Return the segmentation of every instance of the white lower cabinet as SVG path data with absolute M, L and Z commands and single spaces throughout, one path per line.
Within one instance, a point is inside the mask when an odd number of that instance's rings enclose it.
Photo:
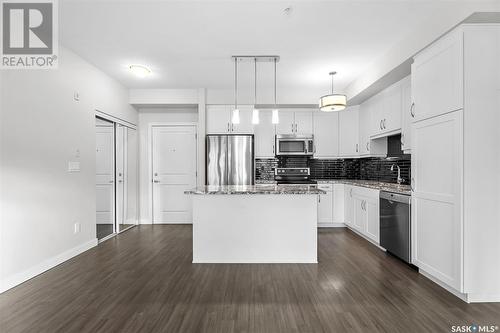
M 358 232 L 375 243 L 379 245 L 379 191 L 377 190 L 361 187 L 352 187 L 352 210 L 353 214 L 351 227 Z
M 353 216 L 354 218 L 353 195 L 352 197 L 353 186 L 348 185 L 344 185 L 344 222 L 347 226 L 351 227 L 354 225 Z
M 333 184 L 319 184 L 317 187 L 327 192 L 326 194 L 322 194 L 318 196 L 318 225 L 325 224 L 331 224 L 333 221 Z

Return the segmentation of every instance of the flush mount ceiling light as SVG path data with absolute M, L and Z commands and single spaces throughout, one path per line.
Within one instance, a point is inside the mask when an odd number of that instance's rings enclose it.
M 331 112 L 344 110 L 346 107 L 346 95 L 340 94 L 335 94 L 333 91 L 333 76 L 338 73 L 334 71 L 329 73 L 331 77 L 332 82 L 331 89 L 331 94 L 325 95 L 320 98 L 319 103 L 319 110 L 326 112 Z
M 152 72 L 149 68 L 143 65 L 131 65 L 130 64 L 129 69 L 134 75 L 138 77 L 143 78 L 151 74 Z

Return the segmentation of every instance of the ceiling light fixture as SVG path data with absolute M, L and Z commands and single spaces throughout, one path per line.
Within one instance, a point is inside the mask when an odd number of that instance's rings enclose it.
M 259 124 L 260 119 L 259 118 L 259 111 L 255 106 L 257 103 L 257 58 L 254 58 L 254 108 L 252 114 L 252 124 L 257 125 L 255 124 Z
M 152 72 L 149 68 L 143 65 L 131 65 L 130 64 L 129 69 L 132 73 L 138 77 L 143 78 L 151 74 Z
M 235 124 L 239 124 L 240 122 L 240 115 L 238 107 L 237 98 L 237 92 L 238 72 L 238 58 L 234 58 L 235 62 L 234 72 L 235 74 L 234 88 L 235 106 L 232 115 L 232 123 Z
M 319 103 L 319 109 L 322 111 L 327 112 L 340 111 L 346 109 L 346 95 L 342 94 L 337 94 L 333 92 L 333 76 L 338 73 L 334 71 L 329 73 L 331 77 L 332 82 L 331 87 L 331 94 L 325 95 L 320 98 Z
M 274 59 L 274 108 L 272 111 L 272 124 L 279 124 L 279 112 L 277 106 L 277 62 L 278 58 L 276 56 Z

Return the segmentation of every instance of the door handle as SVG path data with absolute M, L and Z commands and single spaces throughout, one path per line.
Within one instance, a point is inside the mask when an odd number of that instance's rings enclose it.
M 413 118 L 415 117 L 415 114 L 414 109 L 415 103 L 413 102 L 410 107 L 410 113 Z

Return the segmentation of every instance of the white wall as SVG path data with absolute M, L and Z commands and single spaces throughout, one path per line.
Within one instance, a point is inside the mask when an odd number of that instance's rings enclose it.
M 128 90 L 66 48 L 60 46 L 60 65 L 58 70 L 9 70 L 2 73 L 4 82 L 1 92 L 1 130 L 2 144 L 1 173 L 3 180 L 1 191 L 2 214 L 0 250 L 1 260 L 1 291 L 20 283 L 96 244 L 95 215 L 95 124 L 94 113 L 96 109 L 133 123 L 137 123 L 137 112 L 128 103 Z M 67 173 L 67 161 L 81 161 L 81 173 Z M 81 232 L 74 234 L 75 222 L 81 223 Z M 81 95 L 79 102 L 73 99 L 75 90 Z
M 149 172 L 151 160 L 150 141 L 150 134 L 149 132 L 151 124 L 170 123 L 198 123 L 198 107 L 187 107 L 183 108 L 175 107 L 167 108 L 143 108 L 139 109 L 139 148 L 139 173 L 140 223 L 145 224 L 153 223 L 150 210 L 152 197 L 151 181 Z

